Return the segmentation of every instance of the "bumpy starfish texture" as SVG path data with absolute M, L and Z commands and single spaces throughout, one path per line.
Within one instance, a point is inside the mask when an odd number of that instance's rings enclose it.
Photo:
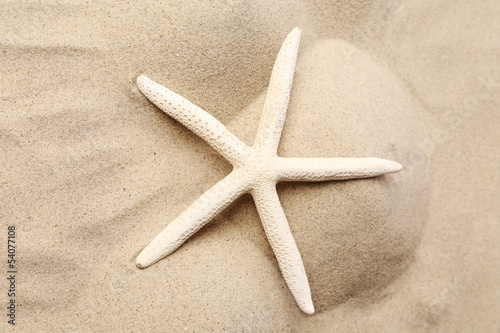
M 205 111 L 168 89 L 143 76 L 138 77 L 137 82 L 138 88 L 146 97 L 167 114 L 201 137 L 230 162 L 234 168 L 231 173 L 208 190 L 161 232 L 138 256 L 136 262 L 138 267 L 145 268 L 172 253 L 191 236 L 241 195 L 248 192 L 252 194 L 266 234 L 278 261 L 279 266 L 287 285 L 301 310 L 308 314 L 315 313 L 306 272 L 299 252 L 290 230 L 287 220 L 276 191 L 276 183 L 280 181 L 327 181 L 374 177 L 379 175 L 400 171 L 403 167 L 396 162 L 375 158 L 283 158 L 277 156 L 277 150 L 287 110 L 297 56 L 301 30 L 295 27 L 287 37 L 278 54 L 272 73 L 262 115 L 254 143 L 251 147 L 242 142 L 217 120 Z

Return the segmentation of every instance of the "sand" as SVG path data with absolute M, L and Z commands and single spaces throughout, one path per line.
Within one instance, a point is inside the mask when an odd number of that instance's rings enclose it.
M 53 1 L 4 1 L 0 6 L 0 172 L 1 272 L 7 272 L 7 226 L 16 226 L 16 326 L 7 323 L 8 273 L 2 273 L 0 292 L 3 307 L 0 331 L 37 332 L 494 332 L 500 330 L 500 192 L 500 69 L 500 4 L 496 1 L 334 1 L 320 0 L 302 1 L 155 2 Z M 215 116 L 240 138 L 251 145 L 257 126 L 274 58 L 286 34 L 297 25 L 303 29 L 302 43 L 279 155 L 293 157 L 374 156 L 398 161 L 406 167 L 403 172 L 374 179 L 324 183 L 281 183 L 277 189 L 306 267 L 317 312 L 313 317 L 301 314 L 284 282 L 250 196 L 245 195 L 169 257 L 143 271 L 134 265 L 135 258 L 148 242 L 203 192 L 231 171 L 231 166 L 204 142 L 149 103 L 135 87 L 135 78 L 142 73 L 176 91 Z

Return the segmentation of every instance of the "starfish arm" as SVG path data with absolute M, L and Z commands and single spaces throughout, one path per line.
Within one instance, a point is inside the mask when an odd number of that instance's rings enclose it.
M 309 284 L 303 263 L 300 254 L 290 230 L 288 223 L 276 191 L 275 184 L 269 183 L 255 187 L 252 192 L 256 206 L 263 224 L 265 232 L 275 254 L 281 271 L 288 286 L 300 309 L 308 314 L 314 314 L 314 309 Z
M 137 78 L 137 85 L 140 91 L 153 103 L 168 115 L 178 121 L 199 136 L 228 160 L 231 164 L 241 165 L 249 153 L 250 148 L 233 134 L 221 123 L 208 113 L 181 96 L 144 76 L 142 75 Z
M 204 193 L 180 215 L 174 220 L 156 237 L 149 244 L 137 257 L 136 261 L 137 267 L 144 268 L 149 266 L 172 253 L 190 237 L 230 204 L 242 194 L 248 191 L 248 184 L 245 180 L 242 172 L 235 170 Z
M 338 180 L 373 177 L 388 173 L 399 172 L 403 167 L 398 163 L 387 159 L 371 158 L 277 158 L 277 169 L 280 170 L 279 175 L 279 180 L 290 181 L 321 181 Z
M 289 34 L 281 47 L 274 65 L 263 110 L 254 145 L 258 149 L 267 154 L 275 154 L 277 150 L 282 130 L 286 115 L 294 73 L 300 39 L 301 31 L 299 28 L 294 28 Z

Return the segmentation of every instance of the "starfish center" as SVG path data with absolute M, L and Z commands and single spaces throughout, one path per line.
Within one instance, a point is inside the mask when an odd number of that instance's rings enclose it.
M 272 166 L 275 165 L 273 157 L 264 156 L 255 151 L 250 158 L 241 167 L 246 174 L 253 180 L 252 183 L 260 182 L 264 180 L 271 182 L 277 182 L 277 173 Z

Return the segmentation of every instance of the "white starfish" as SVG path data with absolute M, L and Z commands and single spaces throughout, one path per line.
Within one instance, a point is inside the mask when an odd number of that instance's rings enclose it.
M 262 115 L 254 144 L 250 147 L 238 139 L 222 124 L 209 114 L 184 98 L 144 76 L 138 77 L 137 84 L 141 92 L 159 108 L 201 137 L 228 160 L 234 167 L 233 171 L 203 194 L 189 207 L 163 230 L 138 256 L 136 261 L 137 267 L 144 268 L 149 266 L 173 252 L 192 235 L 241 195 L 248 192 L 252 194 L 266 234 L 272 247 L 285 280 L 300 309 L 308 314 L 315 313 L 308 281 L 301 257 L 292 235 L 276 190 L 276 183 L 280 181 L 324 181 L 374 177 L 379 175 L 400 171 L 403 167 L 396 162 L 375 158 L 283 158 L 277 156 L 277 150 L 286 114 L 297 56 L 301 30 L 295 27 L 287 37 L 278 54 L 272 73 Z

